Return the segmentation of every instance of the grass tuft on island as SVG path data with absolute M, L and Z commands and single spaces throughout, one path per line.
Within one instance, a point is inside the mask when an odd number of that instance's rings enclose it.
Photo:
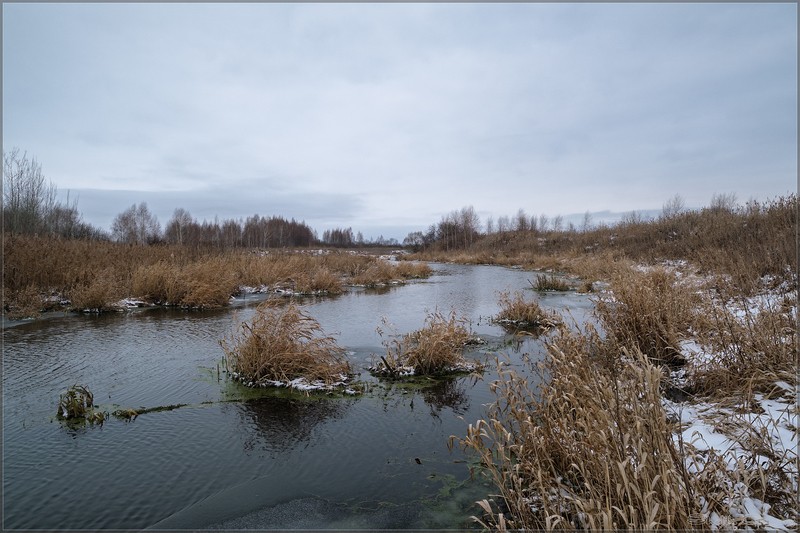
M 548 311 L 542 308 L 536 300 L 526 300 L 522 292 L 515 292 L 513 295 L 507 291 L 500 294 L 499 303 L 501 310 L 495 318 L 495 322 L 506 328 L 516 331 L 531 331 L 541 333 L 557 326 L 563 322 L 557 313 Z
M 386 352 L 379 362 L 370 369 L 375 374 L 387 377 L 401 377 L 415 375 L 441 375 L 462 372 L 472 372 L 481 369 L 481 364 L 467 361 L 462 354 L 466 345 L 477 341 L 467 326 L 468 321 L 452 311 L 448 316 L 437 310 L 427 315 L 423 328 L 401 336 L 393 335 L 392 339 L 384 342 Z M 383 334 L 381 329 L 378 333 Z
M 349 379 L 350 367 L 344 356 L 344 352 L 333 337 L 325 334 L 318 321 L 293 302 L 285 303 L 273 301 L 266 301 L 257 307 L 255 315 L 250 322 L 242 322 L 236 332 L 219 342 L 226 356 L 227 368 L 234 379 L 249 387 L 288 387 L 304 391 L 317 390 L 328 390 L 345 386 Z

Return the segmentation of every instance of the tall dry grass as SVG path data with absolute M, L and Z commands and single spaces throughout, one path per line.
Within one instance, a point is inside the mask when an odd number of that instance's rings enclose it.
M 392 339 L 384 343 L 387 353 L 381 358 L 382 362 L 376 369 L 381 374 L 396 375 L 402 373 L 402 368 L 412 368 L 415 375 L 428 375 L 446 373 L 468 368 L 467 362 L 463 356 L 463 351 L 471 336 L 467 320 L 459 316 L 453 310 L 448 316 L 437 310 L 428 314 L 424 326 L 420 329 Z
M 428 276 L 431 272 L 427 265 L 402 264 L 395 267 L 377 257 L 344 252 L 314 253 L 295 250 L 263 252 L 177 246 L 151 246 L 6 235 L 3 250 L 4 272 L 3 308 L 8 316 L 34 316 L 45 307 L 45 298 L 55 295 L 72 302 L 74 308 L 104 310 L 122 298 L 135 297 L 157 303 L 196 308 L 225 306 L 239 286 L 278 286 L 309 294 L 336 294 L 343 291 L 345 285 L 355 284 L 373 286 Z
M 775 299 L 764 299 L 754 302 L 744 298 L 735 299 L 724 305 L 709 298 L 703 302 L 700 308 L 703 319 L 702 326 L 697 328 L 698 341 L 705 349 L 706 355 L 688 366 L 687 372 L 692 389 L 697 393 L 705 396 L 720 397 L 736 395 L 750 398 L 757 392 L 771 393 L 777 381 L 797 385 L 797 333 L 796 298 L 790 298 L 786 295 L 782 301 Z
M 304 310 L 293 303 L 283 304 L 269 301 L 259 305 L 251 322 L 242 322 L 237 331 L 220 343 L 226 355 L 228 368 L 236 379 L 249 386 L 259 386 L 273 382 L 287 383 L 298 378 L 304 378 L 310 383 L 320 381 L 328 385 L 342 382 L 350 372 L 350 367 L 344 355 L 343 349 L 339 347 L 334 338 L 324 333 L 319 323 Z
M 516 329 L 531 329 L 539 331 L 544 331 L 563 323 L 558 313 L 545 310 L 536 300 L 526 300 L 523 294 L 518 291 L 512 294 L 508 292 L 500 293 L 499 302 L 500 310 L 494 321 L 500 324 Z
M 695 321 L 699 299 L 696 292 L 689 287 L 678 283 L 675 274 L 662 268 L 656 268 L 649 272 L 639 273 L 633 270 L 615 275 L 611 281 L 611 291 L 613 298 L 598 298 L 596 304 L 596 311 L 606 333 L 620 345 L 641 351 L 658 364 L 680 365 L 684 362 L 680 347 L 681 341 L 685 339 Z
M 569 337 L 565 330 L 560 338 L 549 345 L 549 358 L 541 367 L 530 370 L 548 375 L 540 391 L 532 387 L 529 378 L 501 365 L 499 371 L 500 379 L 492 384 L 497 397 L 486 418 L 469 427 L 466 437 L 459 442 L 480 458 L 483 473 L 490 477 L 499 491 L 499 500 L 479 502 L 485 513 L 479 520 L 489 529 L 645 529 L 689 529 L 698 527 L 699 512 L 683 462 L 673 446 L 672 429 L 662 408 L 660 387 L 661 371 L 639 352 L 608 353 L 614 346 L 592 333 L 578 337 Z M 607 364 L 614 357 L 616 364 Z

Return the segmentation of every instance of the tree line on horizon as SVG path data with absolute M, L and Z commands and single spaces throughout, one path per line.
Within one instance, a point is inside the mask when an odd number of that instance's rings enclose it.
M 324 246 L 347 248 L 370 246 L 400 246 L 394 238 L 366 240 L 361 232 L 354 233 L 351 227 L 324 230 L 321 240 L 317 233 L 303 221 L 276 216 L 266 217 L 257 214 L 240 220 L 230 219 L 198 222 L 186 209 L 177 208 L 163 230 L 157 218 L 144 202 L 133 205 L 114 217 L 110 233 L 84 222 L 75 202 L 60 203 L 56 199 L 57 187 L 46 179 L 37 160 L 15 148 L 3 154 L 3 231 L 12 235 L 43 235 L 71 239 L 109 240 L 122 243 L 146 245 L 167 244 L 221 248 L 274 248 Z M 541 238 L 545 235 L 562 234 L 567 237 L 607 228 L 604 223 L 594 224 L 590 213 L 586 212 L 580 226 L 565 222 L 563 216 L 528 215 L 522 207 L 512 216 L 489 217 L 484 224 L 471 205 L 444 215 L 438 223 L 430 225 L 426 231 L 415 231 L 408 234 L 401 245 L 415 251 L 436 250 L 447 252 L 471 249 L 474 244 L 488 237 L 525 234 Z M 737 207 L 735 194 L 715 194 L 705 211 L 734 211 Z M 676 195 L 663 205 L 660 220 L 670 219 L 688 211 L 680 195 Z M 645 222 L 634 210 L 614 226 L 625 227 Z
M 320 244 L 334 247 L 399 246 L 397 239 L 385 239 L 382 235 L 376 239 L 366 240 L 360 231 L 354 235 L 352 228 L 336 228 L 324 231 L 320 240 L 317 233 L 303 221 L 276 216 L 266 217 L 255 214 L 242 220 L 230 219 L 198 222 L 186 209 L 177 208 L 163 230 L 157 218 L 150 210 L 145 202 L 134 204 L 117 215 L 112 222 L 111 231 L 107 232 L 84 221 L 77 207 L 77 201 L 62 203 L 57 201 L 57 188 L 53 182 L 46 179 L 37 159 L 16 148 L 3 154 L 3 231 L 12 235 L 37 235 L 70 239 L 109 240 L 122 243 L 146 245 L 169 244 L 223 248 L 267 248 L 306 247 Z

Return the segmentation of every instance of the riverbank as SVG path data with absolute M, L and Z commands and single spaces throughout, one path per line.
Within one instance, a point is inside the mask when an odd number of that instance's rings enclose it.
M 202 309 L 226 307 L 232 296 L 254 292 L 284 295 L 336 295 L 350 286 L 374 288 L 428 277 L 432 270 L 424 263 L 400 262 L 387 251 L 344 251 L 325 249 L 235 250 L 196 249 L 185 246 L 141 246 L 107 242 L 96 242 L 7 235 L 4 241 L 4 271 L 3 312 L 6 319 L 34 318 L 43 312 L 64 310 L 100 312 L 155 305 Z
M 485 418 L 476 421 L 460 444 L 478 454 L 501 496 L 497 501 L 483 500 L 482 524 L 497 529 L 533 528 L 752 529 L 793 530 L 798 522 L 797 401 L 797 279 L 788 269 L 784 278 L 763 275 L 746 295 L 725 275 L 711 275 L 685 261 L 664 261 L 647 265 L 621 260 L 608 267 L 607 287 L 595 294 L 596 312 L 602 335 L 589 326 L 575 335 L 563 329 L 547 341 L 550 357 L 544 367 L 528 369 L 550 376 L 541 392 L 529 389 L 524 378 L 507 369 L 496 384 L 497 399 Z

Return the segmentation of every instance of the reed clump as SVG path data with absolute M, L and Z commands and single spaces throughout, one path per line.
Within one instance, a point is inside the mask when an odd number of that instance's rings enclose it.
M 558 326 L 562 321 L 558 313 L 547 311 L 535 300 L 526 300 L 522 292 L 518 291 L 512 294 L 508 292 L 501 292 L 499 299 L 500 311 L 494 320 L 499 324 L 517 329 L 528 329 L 544 331 Z
M 424 279 L 430 277 L 432 270 L 428 264 L 423 262 L 415 262 L 401 261 L 394 267 L 397 275 L 404 279 Z
M 783 302 L 768 298 L 754 302 L 744 298 L 730 301 L 726 306 L 707 298 L 701 305 L 702 327 L 697 327 L 697 338 L 707 353 L 704 357 L 690 361 L 687 371 L 692 389 L 698 394 L 715 397 L 720 397 L 744 395 L 749 397 L 758 392 L 770 392 L 778 381 L 797 385 L 797 342 L 796 297 L 790 293 Z
M 60 395 L 56 416 L 61 420 L 86 422 L 102 424 L 105 420 L 105 413 L 94 410 L 93 395 L 85 385 L 78 385 L 76 384 Z
M 551 275 L 538 274 L 535 283 L 531 283 L 533 289 L 539 291 L 552 291 L 561 292 L 570 290 L 570 285 L 562 279 L 550 274 Z
M 565 332 L 548 346 L 549 359 L 536 369 L 529 362 L 531 372 L 546 373 L 549 377 L 538 391 L 528 378 L 499 363 L 500 379 L 491 385 L 497 397 L 486 418 L 470 426 L 461 444 L 480 458 L 483 470 L 499 488 L 501 500 L 479 502 L 486 514 L 480 520 L 486 528 L 546 530 L 559 529 L 689 529 L 699 525 L 694 520 L 699 514 L 683 463 L 673 447 L 672 430 L 662 407 L 660 390 L 661 370 L 638 351 L 613 351 L 617 347 L 591 331 L 575 337 Z M 587 358 L 587 352 L 594 352 L 597 357 Z
M 687 335 L 695 320 L 696 310 L 699 300 L 697 293 L 689 287 L 678 283 L 675 274 L 662 268 L 656 268 L 650 271 L 641 273 L 631 270 L 616 275 L 611 281 L 612 298 L 599 298 L 596 303 L 596 311 L 607 334 L 621 346 L 639 350 L 656 362 L 662 364 L 681 365 L 685 361 L 680 349 L 680 343 Z
M 380 374 L 396 376 L 407 374 L 422 375 L 431 375 L 474 370 L 477 366 L 467 361 L 463 355 L 464 348 L 472 338 L 467 319 L 459 316 L 453 310 L 447 316 L 438 310 L 427 314 L 423 328 L 384 343 L 387 352 L 375 369 Z
M 309 383 L 320 382 L 328 386 L 341 383 L 347 379 L 350 369 L 343 350 L 332 336 L 326 335 L 319 323 L 304 310 L 292 302 L 282 306 L 281 302 L 268 301 L 261 304 L 250 322 L 242 322 L 237 331 L 228 338 L 220 341 L 227 360 L 227 365 L 235 379 L 249 386 L 284 385 L 301 377 Z

